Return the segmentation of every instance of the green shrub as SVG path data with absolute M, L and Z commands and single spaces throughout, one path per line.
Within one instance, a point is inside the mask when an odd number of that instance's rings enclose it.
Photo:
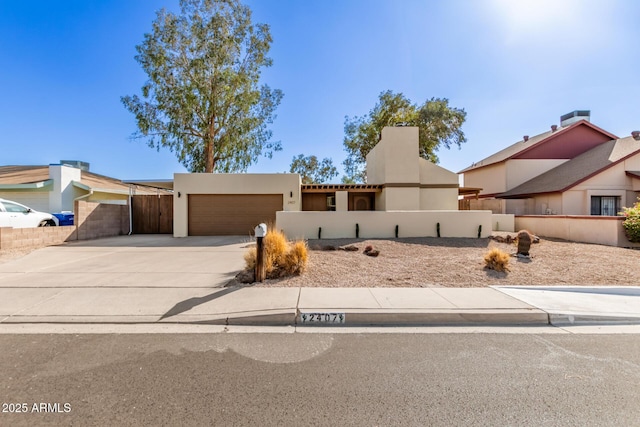
M 624 207 L 622 212 L 618 213 L 626 218 L 623 220 L 623 226 L 627 239 L 631 242 L 640 243 L 640 198 L 638 198 L 638 202 L 635 203 L 633 207 Z

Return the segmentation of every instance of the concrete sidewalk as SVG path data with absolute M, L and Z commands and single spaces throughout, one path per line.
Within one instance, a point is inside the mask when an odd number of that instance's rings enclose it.
M 618 324 L 640 324 L 640 287 L 619 288 L 597 287 L 521 287 L 468 288 L 255 288 L 129 287 L 101 287 L 87 288 L 72 287 L 40 288 L 0 287 L 0 324 L 27 323 L 192 324 L 245 325 L 322 325 L 333 324 L 345 326 L 515 325 Z
M 263 325 L 335 325 L 352 326 L 497 325 L 640 324 L 640 287 L 513 287 L 473 288 L 262 288 L 252 287 L 228 288 L 224 287 L 244 265 L 243 255 L 251 239 L 241 236 L 192 237 L 176 239 L 165 235 L 124 236 L 77 242 L 40 249 L 20 258 L 0 264 L 0 324 L 37 323 L 80 324 L 84 323 L 169 325 L 174 324 Z

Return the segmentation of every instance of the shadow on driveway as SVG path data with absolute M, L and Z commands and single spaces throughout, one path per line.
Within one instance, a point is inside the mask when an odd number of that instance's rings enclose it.
M 226 288 L 220 291 L 214 292 L 208 295 L 201 297 L 196 297 L 185 300 L 178 303 L 162 316 L 159 320 L 163 320 L 170 317 L 175 316 L 188 311 L 198 306 L 225 296 L 244 288 L 253 286 L 255 284 L 249 284 L 245 285 Z

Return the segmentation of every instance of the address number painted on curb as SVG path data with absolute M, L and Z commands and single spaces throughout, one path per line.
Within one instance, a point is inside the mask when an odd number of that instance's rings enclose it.
M 309 323 L 321 323 L 340 324 L 344 324 L 346 319 L 345 313 L 301 313 L 300 316 L 302 324 Z

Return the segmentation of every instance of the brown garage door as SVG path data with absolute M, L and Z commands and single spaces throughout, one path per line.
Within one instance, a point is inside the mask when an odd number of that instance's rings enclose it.
M 252 234 L 255 226 L 263 222 L 275 223 L 276 211 L 283 211 L 283 196 L 279 194 L 242 194 L 218 195 L 220 194 L 196 195 L 191 194 L 188 199 L 188 235 L 193 236 L 226 235 L 247 235 Z

